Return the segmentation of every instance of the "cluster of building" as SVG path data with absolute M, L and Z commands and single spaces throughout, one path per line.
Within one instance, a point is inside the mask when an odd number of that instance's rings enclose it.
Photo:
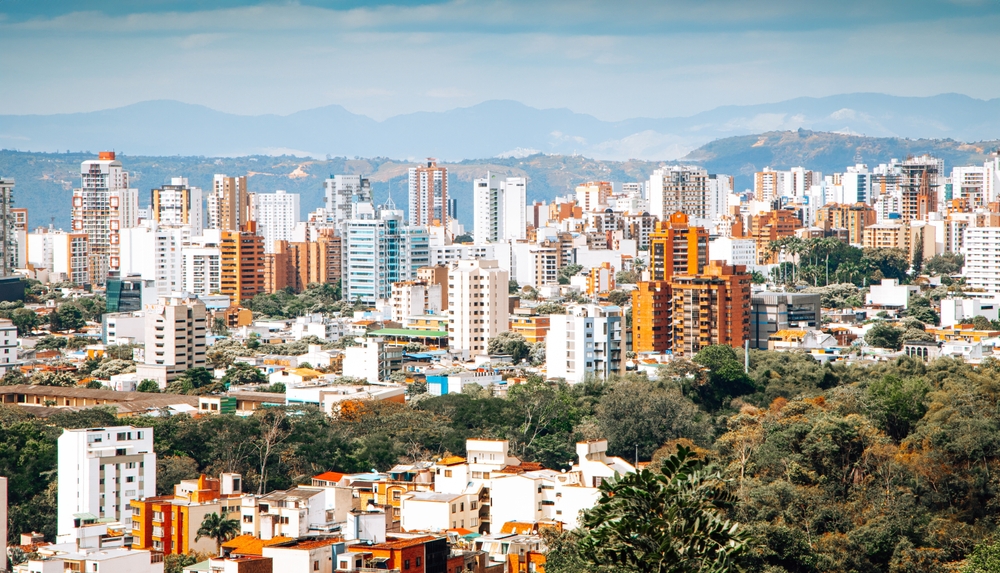
M 517 459 L 503 440 L 467 440 L 465 457 L 451 456 L 359 474 L 327 472 L 314 476 L 308 484 L 262 493 L 246 492 L 242 475 L 231 473 L 179 481 L 169 495 L 157 495 L 157 469 L 152 428 L 124 426 L 65 430 L 58 441 L 57 539 L 48 541 L 31 532 L 21 536 L 29 555 L 12 569 L 18 573 L 80 571 L 144 573 L 162 572 L 165 556 L 196 553 L 214 556 L 184 571 L 264 572 L 405 571 L 424 573 L 517 573 L 544 570 L 546 544 L 541 533 L 577 528 L 581 511 L 596 504 L 602 480 L 636 471 L 632 464 L 606 454 L 607 442 L 601 439 L 577 443 L 577 461 L 569 471 L 555 471 Z M 231 520 L 232 532 L 221 540 L 198 533 L 208 518 Z

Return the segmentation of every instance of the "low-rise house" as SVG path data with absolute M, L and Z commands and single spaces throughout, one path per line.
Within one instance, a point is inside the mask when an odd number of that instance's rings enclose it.
M 427 491 L 414 491 L 402 495 L 400 527 L 405 531 L 422 531 L 441 532 L 451 528 L 469 528 L 476 530 L 479 526 L 479 492 L 457 493 L 438 493 Z
M 311 486 L 300 486 L 288 490 L 271 492 L 260 496 L 244 496 L 241 501 L 241 533 L 250 534 L 266 540 L 279 536 L 298 538 L 317 533 L 328 533 L 337 529 L 339 525 L 347 521 L 347 513 L 352 507 L 353 494 L 349 488 L 337 487 L 316 488 Z

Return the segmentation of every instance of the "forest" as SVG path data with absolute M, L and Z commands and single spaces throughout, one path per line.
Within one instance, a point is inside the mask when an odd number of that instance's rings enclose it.
M 990 541 L 997 530 L 1000 503 L 1000 361 L 989 359 L 976 366 L 945 357 L 928 364 L 907 358 L 871 365 L 820 364 L 807 355 L 751 351 L 749 373 L 744 373 L 742 351 L 719 346 L 704 349 L 691 360 L 677 359 L 653 381 L 635 373 L 571 386 L 532 378 L 498 398 L 487 394 L 415 395 L 406 405 L 363 401 L 332 418 L 313 408 L 272 408 L 245 418 L 233 416 L 169 416 L 117 419 L 106 409 L 56 413 L 42 420 L 10 407 L 0 408 L 0 474 L 10 477 L 11 535 L 31 529 L 54 535 L 57 438 L 62 429 L 122 424 L 153 427 L 158 458 L 158 491 L 167 492 L 181 479 L 232 470 L 245 475 L 248 491 L 265 491 L 306 482 L 312 475 L 329 470 L 355 472 L 387 469 L 397 463 L 463 453 L 466 437 L 506 438 L 514 455 L 557 469 L 569 468 L 577 440 L 605 437 L 613 455 L 649 461 L 653 471 L 682 444 L 725 479 L 734 501 L 724 511 L 750 540 L 735 562 L 743 571 L 763 573 L 841 571 L 929 572 L 959 570 L 976 547 Z M 550 572 L 580 571 L 575 532 L 551 539 Z

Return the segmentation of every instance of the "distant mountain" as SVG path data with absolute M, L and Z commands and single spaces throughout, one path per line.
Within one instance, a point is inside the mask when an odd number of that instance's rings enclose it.
M 859 161 L 872 165 L 927 152 L 943 158 L 949 171 L 954 165 L 979 164 L 1000 144 L 997 140 L 971 144 L 949 140 L 927 139 L 877 138 L 801 130 L 772 132 L 716 140 L 692 152 L 679 161 L 702 165 L 711 172 L 734 175 L 738 190 L 752 186 L 752 174 L 768 166 L 782 170 L 799 165 L 827 173 L 839 171 Z M 384 202 L 391 194 L 397 205 L 406 206 L 406 169 L 414 163 L 384 158 L 362 159 L 335 158 L 327 160 L 268 155 L 219 158 L 196 156 L 139 156 L 119 154 L 119 158 L 131 175 L 132 184 L 139 189 L 143 206 L 149 203 L 151 189 L 179 175 L 208 192 L 214 173 L 248 174 L 250 191 L 271 192 L 280 189 L 300 194 L 303 215 L 323 204 L 322 181 L 331 174 L 356 173 L 371 177 L 377 202 Z M 580 155 L 570 156 L 535 154 L 530 156 L 469 160 L 448 164 L 451 194 L 458 200 L 459 219 L 472 228 L 472 180 L 488 171 L 528 177 L 528 201 L 545 200 L 571 192 L 577 184 L 588 180 L 631 181 L 647 180 L 654 169 L 673 162 L 631 160 L 623 161 L 590 159 Z M 52 224 L 68 229 L 72 188 L 79 186 L 79 163 L 94 154 L 0 151 L 0 176 L 16 178 L 15 205 L 29 208 L 30 227 Z
M 380 122 L 333 105 L 286 115 L 241 116 L 215 111 L 206 107 L 165 100 L 144 102 L 120 108 L 95 112 L 53 115 L 0 115 L 0 148 L 37 151 L 98 150 L 113 149 L 130 154 L 155 156 L 184 155 L 225 156 L 269 155 L 383 157 L 414 160 L 430 156 L 451 161 L 481 157 L 520 156 L 536 152 L 622 160 L 630 158 L 662 160 L 680 157 L 701 145 L 720 138 L 778 130 L 806 129 L 881 137 L 948 138 L 963 141 L 978 141 L 1000 137 L 1000 98 L 986 101 L 955 94 L 916 98 L 871 94 L 847 94 L 820 98 L 799 98 L 771 104 L 722 107 L 688 117 L 660 119 L 640 118 L 611 122 L 563 109 L 536 109 L 513 101 L 492 101 L 439 113 L 423 112 L 396 116 Z

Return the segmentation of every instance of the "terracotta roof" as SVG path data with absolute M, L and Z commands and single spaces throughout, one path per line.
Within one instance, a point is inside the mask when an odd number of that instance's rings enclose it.
M 460 464 L 465 463 L 466 459 L 458 456 L 450 456 L 442 459 L 438 463 L 439 465 L 443 465 L 447 466 Z
M 467 535 L 475 532 L 472 531 L 467 529 L 461 528 L 451 528 L 446 530 L 449 532 L 454 532 L 461 536 Z
M 313 477 L 314 480 L 334 482 L 339 482 L 346 474 L 341 473 L 337 472 L 328 471 L 320 474 Z
M 394 550 L 407 548 L 425 544 L 426 543 L 440 538 L 436 536 L 429 535 L 413 538 L 396 538 L 388 537 L 386 542 L 369 545 L 360 545 L 352 546 L 348 551 L 354 551 L 355 549 L 359 551 L 386 550 Z
M 535 462 L 522 462 L 520 466 L 508 465 L 494 473 L 515 474 L 519 474 L 531 471 L 539 471 L 545 469 L 542 464 Z
M 265 541 L 249 534 L 244 534 L 222 544 L 222 548 L 231 549 L 233 555 L 262 555 L 262 551 L 263 547 L 293 541 L 293 538 L 279 536 Z
M 536 530 L 536 524 L 525 522 L 505 522 L 501 529 L 501 533 L 530 534 Z

